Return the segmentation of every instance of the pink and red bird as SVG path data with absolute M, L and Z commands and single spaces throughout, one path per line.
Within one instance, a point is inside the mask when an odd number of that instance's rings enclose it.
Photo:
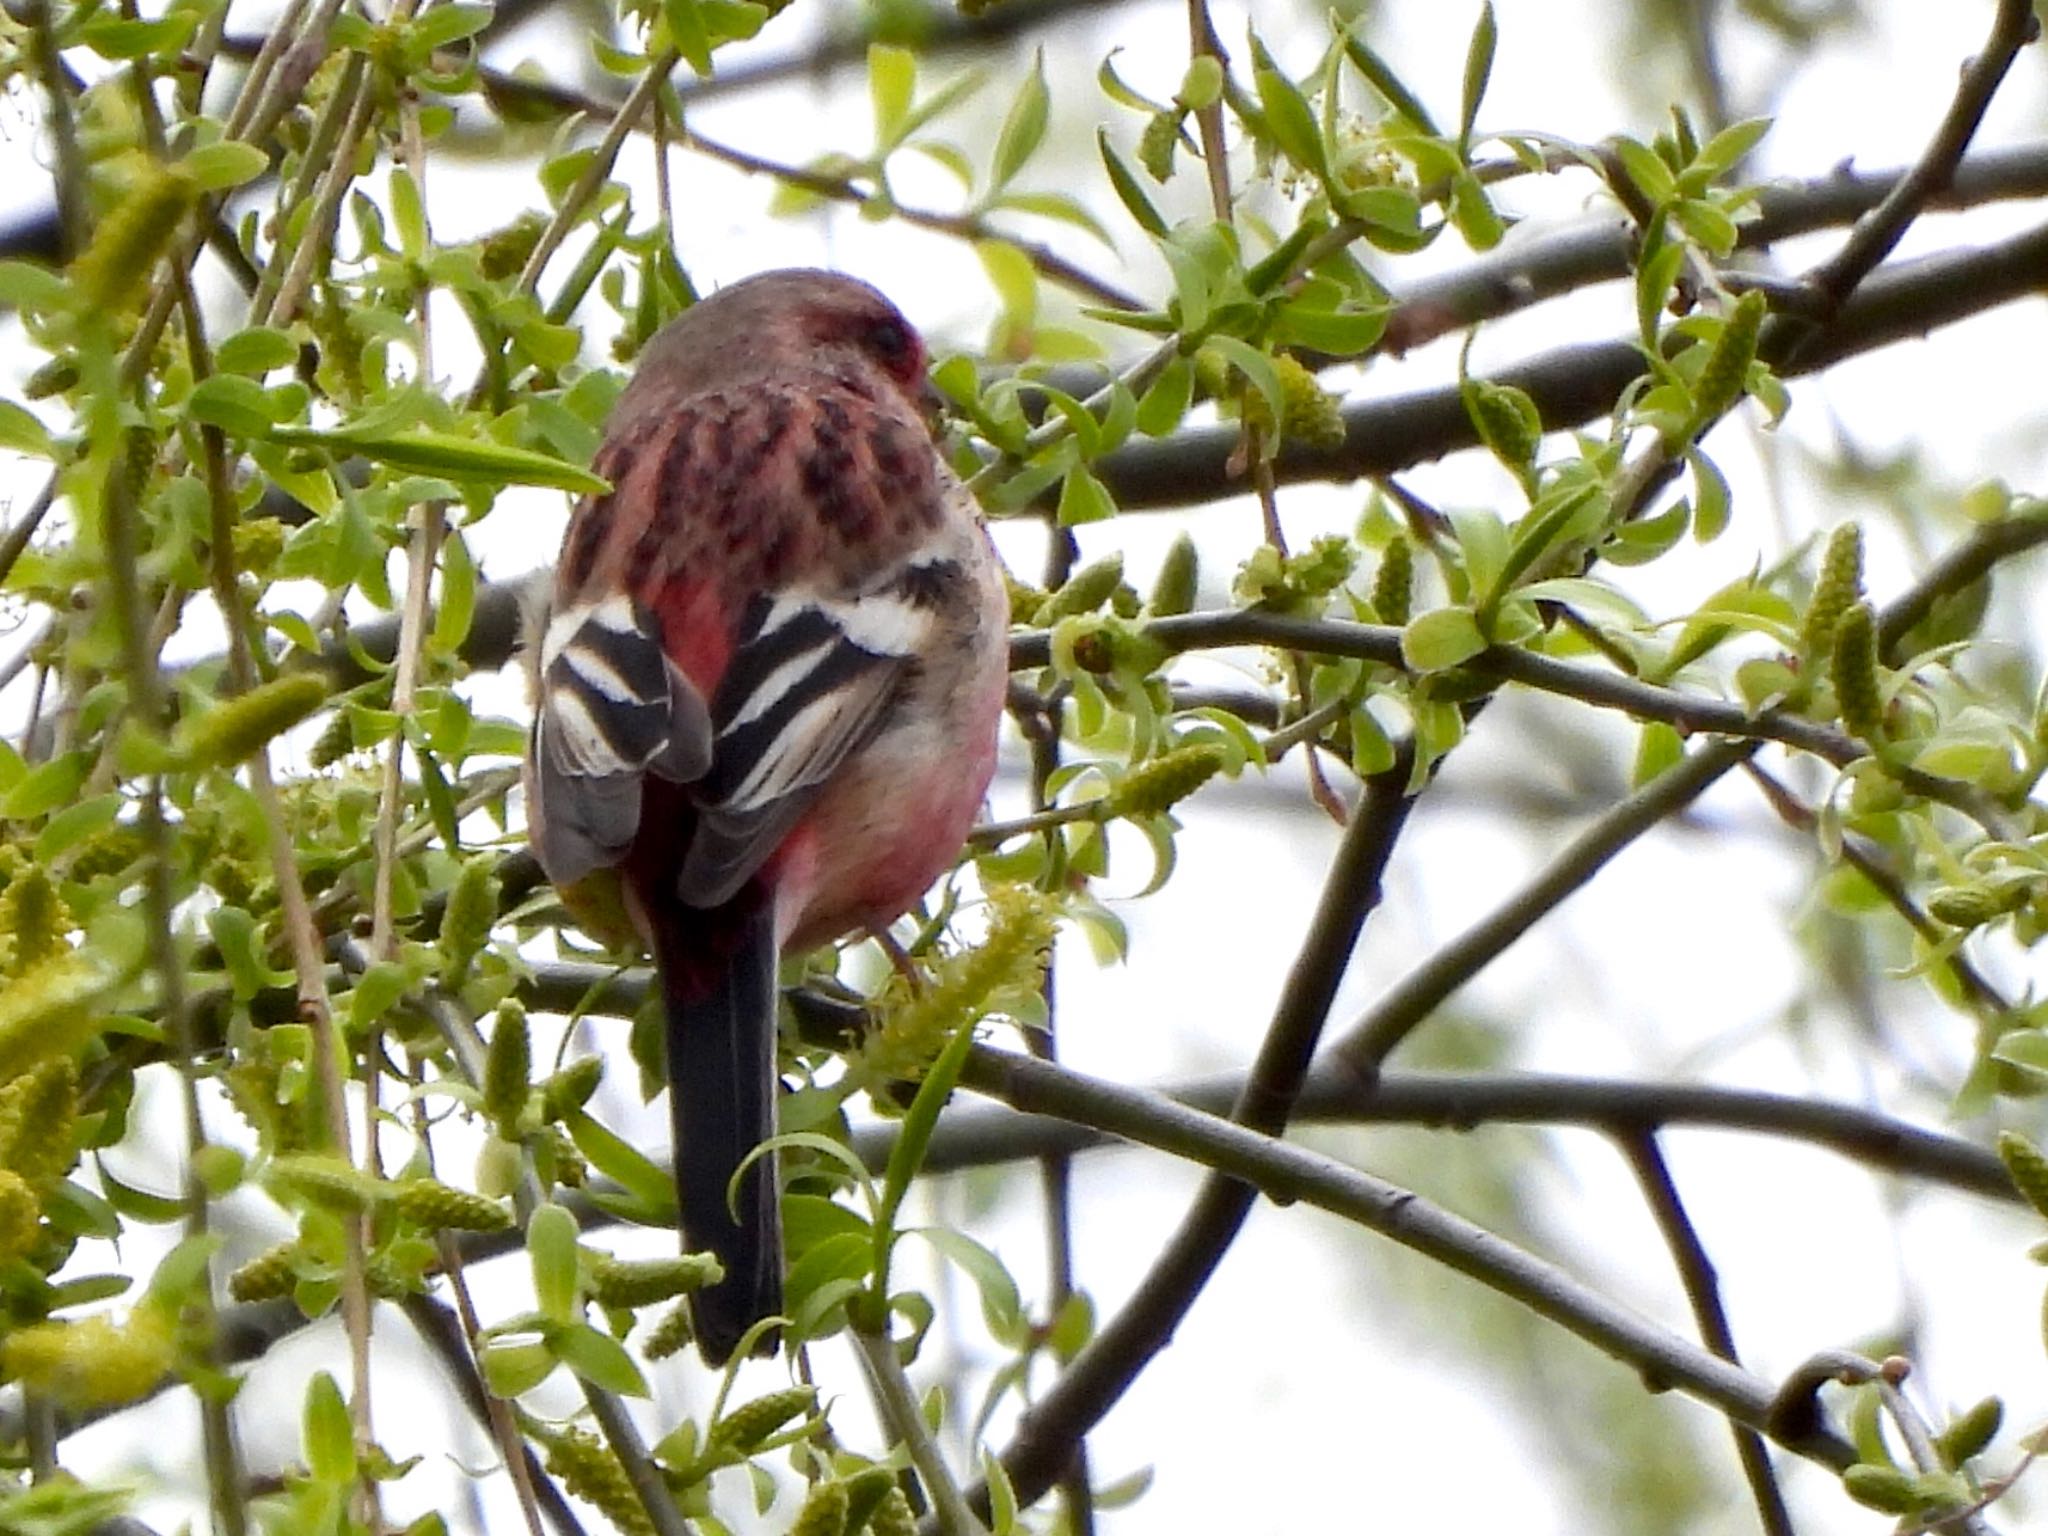
M 616 407 L 593 467 L 614 489 L 578 505 L 565 538 L 538 658 L 538 709 L 527 770 L 530 842 L 557 887 L 616 878 L 630 920 L 657 962 L 665 1005 L 676 1175 L 685 1247 L 718 1255 L 726 1278 L 695 1296 L 692 1317 L 703 1358 L 721 1364 L 755 1323 L 781 1312 L 783 1266 L 775 1159 L 756 1158 L 728 1199 L 735 1172 L 775 1127 L 777 958 L 863 930 L 881 930 L 913 905 L 957 856 L 992 775 L 1006 676 L 1007 603 L 1000 568 L 971 496 L 938 455 L 926 423 L 926 353 L 918 334 L 879 291 L 837 273 L 791 270 L 758 275 L 704 299 L 652 338 Z

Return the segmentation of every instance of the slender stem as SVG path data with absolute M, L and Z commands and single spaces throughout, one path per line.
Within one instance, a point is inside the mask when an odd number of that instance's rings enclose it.
M 1733 1364 L 1740 1364 L 1714 1266 L 1683 1204 L 1654 1132 L 1622 1137 L 1621 1144 L 1674 1259 L 1703 1341 L 1714 1353 Z M 1761 1523 L 1768 1536 L 1793 1536 L 1794 1528 L 1761 1435 L 1754 1427 L 1731 1421 L 1738 1456 L 1758 1508 Z
M 879 1413 L 893 1438 L 904 1448 L 923 1483 L 932 1507 L 932 1522 L 941 1536 L 987 1536 L 987 1531 L 966 1500 L 933 1441 L 914 1390 L 905 1373 L 893 1342 L 885 1335 L 854 1326 L 850 1331 L 857 1353 L 875 1396 Z
M 1190 1111 L 1156 1095 L 984 1046 L 970 1056 L 962 1084 L 1027 1112 L 1051 1110 L 1114 1136 L 1222 1169 L 1282 1202 L 1299 1201 L 1355 1221 L 1521 1302 L 1636 1369 L 1653 1388 L 1677 1388 L 1708 1403 L 1735 1420 L 1763 1431 L 1796 1453 L 1838 1469 L 1856 1460 L 1855 1448 L 1819 1425 L 1781 1412 L 1779 1389 L 1593 1291 L 1550 1264 L 1422 1199 L 1337 1161 L 1249 1128 Z M 1019 1497 L 1031 1485 L 1018 1480 Z
M 1027 1411 L 1001 1461 L 1020 1499 L 1033 1501 L 1058 1477 L 1072 1447 L 1106 1413 L 1171 1337 L 1242 1227 L 1256 1199 L 1256 1188 L 1235 1178 L 1211 1175 L 1126 1306 L 1106 1324 L 1055 1385 Z M 1404 751 L 1391 771 L 1368 779 L 1365 800 L 1342 838 L 1304 942 L 1290 972 L 1252 1069 L 1232 1109 L 1232 1120 L 1263 1139 L 1285 1127 L 1341 978 L 1367 917 L 1379 902 L 1382 875 L 1408 816 L 1409 754 Z M 978 1505 L 986 1498 L 985 1488 L 971 1492 Z
M 144 901 L 152 966 L 156 972 L 164 1025 L 176 1056 L 184 1124 L 183 1195 L 187 1240 L 203 1240 L 208 1228 L 207 1192 L 199 1176 L 200 1156 L 207 1142 L 197 1085 L 197 1047 L 187 998 L 185 968 L 177 936 L 172 833 L 164 814 L 161 781 L 152 776 L 143 788 L 140 821 L 148 851 L 144 877 Z M 148 641 L 140 565 L 143 543 L 138 495 L 139 467 L 129 462 L 136 445 L 128 439 L 119 445 L 106 481 L 102 507 L 109 605 L 119 632 L 132 716 L 153 732 L 164 729 L 163 698 L 155 654 Z M 199 1392 L 209 1493 L 215 1521 L 225 1536 L 242 1536 L 246 1529 L 245 1499 L 229 1404 L 216 1390 Z M 210 1263 L 206 1279 L 193 1293 L 205 1352 L 212 1352 L 216 1320 Z

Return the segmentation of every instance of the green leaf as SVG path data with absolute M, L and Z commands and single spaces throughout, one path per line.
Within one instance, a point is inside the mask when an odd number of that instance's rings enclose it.
M 338 1486 L 352 1483 L 356 1477 L 357 1461 L 354 1433 L 348 1406 L 331 1374 L 319 1370 L 308 1384 L 304 1410 L 304 1446 L 309 1471 L 316 1480 Z
M 364 970 L 350 995 L 350 1025 L 359 1032 L 377 1025 L 403 997 L 410 986 L 410 979 L 404 966 L 396 961 L 376 961 Z
M 1032 70 L 1021 84 L 1006 116 L 997 141 L 991 169 L 991 188 L 999 193 L 1019 173 L 1043 141 L 1049 117 L 1049 93 L 1045 82 L 1043 48 L 1035 55 Z
M 538 1386 L 552 1374 L 558 1363 L 554 1354 L 547 1345 L 538 1343 L 510 1343 L 494 1340 L 483 1346 L 480 1361 L 484 1378 L 494 1396 L 510 1400 Z
M 1431 115 L 1388 65 L 1363 40 L 1362 34 L 1373 18 L 1365 14 L 1344 33 L 1343 44 L 1347 58 L 1397 114 L 1422 133 L 1434 138 L 1440 134 Z
M 494 7 L 488 4 L 444 3 L 424 13 L 412 24 L 411 38 L 419 46 L 429 51 L 442 48 L 482 31 L 493 19 Z
M 1458 149 L 1460 159 L 1469 160 L 1472 132 L 1491 75 L 1498 39 L 1498 28 L 1491 0 L 1485 1 L 1468 45 L 1463 77 L 1463 91 Z
M 970 1020 L 961 1025 L 929 1067 L 902 1122 L 885 1171 L 880 1205 L 875 1220 L 876 1228 L 889 1229 L 923 1161 L 939 1115 L 957 1082 L 974 1041 L 974 1022 Z
M 49 311 L 63 307 L 69 299 L 70 289 L 62 277 L 41 266 L 21 260 L 0 261 L 0 304 L 28 311 Z
M 477 571 L 466 542 L 459 531 L 450 529 L 442 549 L 440 601 L 434 619 L 432 642 L 435 648 L 448 655 L 456 654 L 467 636 L 473 619 L 477 589 Z
M 537 1208 L 528 1222 L 526 1244 L 533 1276 L 537 1308 L 552 1323 L 567 1325 L 579 1321 L 577 1224 L 572 1214 L 560 1205 L 546 1202 Z
M 236 140 L 223 140 L 191 150 L 178 165 L 202 192 L 217 192 L 243 185 L 264 174 L 269 168 L 269 157 L 256 146 Z
M 554 456 L 487 440 L 428 430 L 393 431 L 383 435 L 349 428 L 325 430 L 300 427 L 271 427 L 269 437 L 288 446 L 326 448 L 343 455 L 355 454 L 405 470 L 466 480 L 556 488 L 586 494 L 600 494 L 610 489 L 608 481 Z
M 217 370 L 224 373 L 260 376 L 273 370 L 291 366 L 297 362 L 300 350 L 298 344 L 284 331 L 268 327 L 251 327 L 224 338 L 216 349 L 214 363 Z
M 1446 607 L 1433 610 L 1416 618 L 1404 629 L 1401 642 L 1404 661 L 1409 668 L 1419 672 L 1433 672 L 1453 667 L 1484 651 L 1488 644 L 1472 611 L 1462 607 Z
M 1114 501 L 1105 485 L 1083 465 L 1076 464 L 1066 472 L 1058 508 L 1058 520 L 1061 527 L 1073 527 L 1114 517 L 1116 512 Z
M 1168 435 L 1180 425 L 1191 404 L 1193 385 L 1193 367 L 1188 359 L 1176 355 L 1162 369 L 1137 404 L 1135 429 L 1147 436 L 1158 437 Z
M 0 803 L 0 815 L 10 820 L 24 820 L 41 816 L 72 801 L 90 769 L 90 758 L 85 752 L 70 752 L 33 768 L 9 789 Z
M 1111 144 L 1106 129 L 1098 128 L 1099 151 L 1114 190 L 1135 223 L 1148 234 L 1160 239 L 1168 234 L 1168 225 L 1152 202 L 1135 174 Z
M 1694 520 L 1695 538 L 1702 544 L 1710 542 L 1727 528 L 1732 504 L 1730 489 L 1727 480 L 1718 467 L 1706 454 L 1695 448 L 1687 450 L 1686 459 L 1694 475 L 1697 505 Z
M 35 860 L 41 864 L 47 864 L 79 843 L 113 824 L 127 802 L 120 793 L 107 793 L 66 807 L 53 815 L 35 842 Z
M 1262 62 L 1253 75 L 1268 129 L 1276 145 L 1297 166 L 1323 180 L 1328 179 L 1328 158 L 1315 117 L 1302 93 L 1285 74 L 1275 67 L 1263 47 L 1254 39 L 1255 56 Z
M 708 77 L 714 71 L 711 56 L 712 44 L 704 13 L 704 0 L 662 0 L 662 15 L 676 49 L 699 77 Z
M 899 143 L 904 133 L 915 89 L 917 65 L 915 56 L 910 50 L 885 44 L 872 44 L 867 52 L 868 80 L 877 147 L 885 150 Z
M 586 1323 L 579 1322 L 549 1333 L 549 1342 L 557 1358 L 581 1379 L 620 1395 L 644 1398 L 650 1395 L 645 1379 L 625 1347 L 615 1339 Z
M 1771 129 L 1772 118 L 1760 117 L 1741 121 L 1718 132 L 1701 149 L 1688 168 L 1688 174 L 1704 172 L 1704 180 L 1710 181 L 1737 165 Z
M 233 374 L 215 374 L 200 382 L 187 400 L 186 412 L 192 419 L 241 437 L 263 437 L 274 430 L 270 398 L 263 386 L 252 379 Z
M 55 457 L 55 447 L 48 430 L 41 421 L 23 406 L 13 401 L 0 399 L 0 449 L 9 450 L 48 460 Z
M 600 1173 L 624 1187 L 641 1205 L 672 1223 L 677 1202 L 672 1175 L 579 1109 L 564 1116 L 563 1123 L 578 1148 Z
M 919 1228 L 915 1233 L 966 1274 L 976 1287 L 981 1302 L 984 1319 L 995 1339 L 1013 1345 L 1024 1343 L 1028 1325 L 1015 1280 L 994 1252 L 962 1232 L 948 1228 Z

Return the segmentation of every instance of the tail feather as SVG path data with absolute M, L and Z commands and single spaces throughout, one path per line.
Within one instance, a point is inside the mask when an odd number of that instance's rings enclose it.
M 705 924 L 705 912 L 677 912 L 662 920 L 659 949 L 664 991 L 675 1164 L 684 1248 L 715 1253 L 724 1268 L 723 1282 L 695 1293 L 691 1308 L 700 1354 L 714 1367 L 728 1360 L 750 1326 L 782 1310 L 782 1241 L 775 1157 L 766 1153 L 749 1164 L 732 1196 L 734 1173 L 775 1128 L 777 955 L 771 906 L 763 903 L 739 918 L 718 965 L 705 975 L 702 954 L 684 952 L 691 926 Z M 756 1348 L 770 1354 L 776 1345 L 772 1332 Z

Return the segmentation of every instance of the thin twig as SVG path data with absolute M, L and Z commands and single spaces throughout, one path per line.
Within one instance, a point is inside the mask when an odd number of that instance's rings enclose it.
M 1647 1202 L 1670 1249 L 1704 1343 L 1717 1355 L 1734 1364 L 1740 1364 L 1713 1263 L 1684 1206 L 1654 1132 L 1620 1137 L 1621 1148 L 1630 1161 Z M 1793 1536 L 1794 1529 L 1760 1432 L 1749 1425 L 1730 1422 L 1739 1458 L 1758 1508 L 1761 1523 L 1768 1536 Z
M 849 1331 L 877 1403 L 879 1413 L 894 1440 L 903 1447 L 919 1476 L 932 1505 L 931 1525 L 942 1536 L 987 1536 L 986 1528 L 970 1507 L 941 1456 L 925 1422 L 919 1400 L 904 1371 L 894 1343 L 885 1335 L 857 1327 Z
M 1125 1307 L 1109 1320 L 1050 1390 L 1026 1412 L 1001 1461 L 1020 1499 L 1029 1503 L 1058 1476 L 1072 1446 L 1098 1422 L 1163 1346 L 1198 1297 L 1255 1203 L 1256 1189 L 1231 1177 L 1211 1176 Z M 1406 792 L 1410 756 L 1404 750 L 1391 770 L 1367 779 L 1365 799 L 1339 844 L 1317 907 L 1252 1067 L 1232 1111 L 1232 1120 L 1262 1137 L 1276 1134 L 1286 1125 L 1341 979 L 1368 916 L 1379 903 L 1383 873 L 1412 806 Z M 983 1508 L 985 1488 L 969 1495 Z

